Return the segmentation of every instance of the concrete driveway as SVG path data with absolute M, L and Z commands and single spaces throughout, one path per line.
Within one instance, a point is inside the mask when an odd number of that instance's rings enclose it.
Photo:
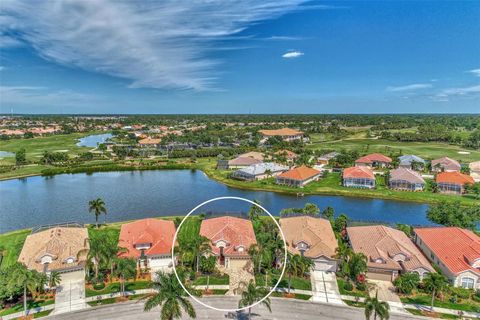
M 85 275 L 83 271 L 77 271 L 75 272 L 64 273 L 60 276 L 62 276 L 61 282 L 56 290 L 55 302 L 55 306 L 53 314 L 58 314 L 78 310 L 84 309 L 88 306 L 85 301 Z
M 400 299 L 395 290 L 393 283 L 389 281 L 375 280 L 368 280 L 369 288 L 369 296 L 375 296 L 375 294 L 378 294 L 378 299 L 382 301 L 386 301 L 389 303 L 391 311 L 397 312 L 399 313 L 406 312 Z
M 342 305 L 344 304 L 341 298 L 337 283 L 336 276 L 334 272 L 319 271 L 311 271 L 311 275 L 312 289 L 313 295 L 311 299 L 312 301 L 319 302 L 329 303 Z

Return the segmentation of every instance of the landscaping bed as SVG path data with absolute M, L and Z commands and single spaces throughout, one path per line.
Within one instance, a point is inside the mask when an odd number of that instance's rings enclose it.
M 106 285 L 103 289 L 99 290 L 95 290 L 92 285 L 87 285 L 85 293 L 87 298 L 88 297 L 99 295 L 102 295 L 120 292 L 120 285 L 122 285 L 118 282 L 114 282 Z M 125 290 L 128 291 L 138 290 L 142 289 L 146 289 L 150 287 L 150 282 L 146 281 L 137 281 L 135 282 L 126 282 L 125 285 Z

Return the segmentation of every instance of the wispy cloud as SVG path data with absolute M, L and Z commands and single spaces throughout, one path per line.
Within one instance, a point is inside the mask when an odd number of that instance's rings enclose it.
M 294 51 L 290 51 L 282 55 L 283 58 L 289 59 L 296 58 L 300 57 L 304 55 L 304 53 L 300 51 L 296 51 L 296 50 Z
M 235 36 L 252 24 L 264 20 L 272 19 L 289 12 L 308 9 L 329 9 L 329 7 L 301 6 L 307 0 L 271 0 L 261 1 L 251 0 L 226 2 L 222 0 L 188 1 L 167 0 L 163 1 L 122 1 L 102 0 L 94 1 L 74 0 L 66 1 L 60 0 L 40 1 L 20 0 L 3 0 L 0 9 L 0 42 L 4 46 L 18 45 L 20 42 L 30 46 L 44 59 L 65 65 L 126 79 L 131 81 L 130 87 L 175 88 L 201 90 L 207 90 L 215 87 L 219 61 L 208 58 L 208 54 L 216 49 L 216 41 Z
M 480 68 L 476 69 L 469 70 L 466 72 L 474 74 L 476 76 L 480 77 Z
M 291 41 L 304 40 L 304 38 L 303 37 L 291 36 L 277 36 L 273 35 L 275 36 L 269 36 L 271 37 L 264 38 L 264 40 L 277 41 Z
M 423 89 L 432 88 L 433 86 L 432 84 L 428 83 L 416 83 L 418 84 L 413 84 L 401 86 L 390 86 L 386 88 L 387 91 L 394 92 L 402 92 L 419 90 Z
M 457 88 L 448 88 L 441 91 L 441 92 L 434 96 L 434 99 L 438 101 L 448 101 L 449 97 L 454 96 L 464 96 L 480 94 L 480 85 L 476 85 L 476 86 L 463 87 Z

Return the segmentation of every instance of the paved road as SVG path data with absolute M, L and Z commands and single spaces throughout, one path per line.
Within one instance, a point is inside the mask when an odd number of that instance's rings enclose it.
M 255 307 L 252 311 L 254 315 L 253 319 L 278 320 L 291 320 L 295 319 L 310 320 L 336 319 L 351 320 L 365 320 L 363 309 L 334 305 L 315 303 L 298 300 L 290 300 L 279 298 L 272 298 L 272 314 L 262 307 Z M 48 319 L 63 320 L 95 320 L 99 319 L 106 320 L 110 319 L 115 320 L 148 320 L 159 319 L 159 309 L 149 312 L 143 312 L 143 302 L 126 302 L 120 304 L 91 308 L 84 310 L 66 314 L 52 316 Z M 226 319 L 226 313 L 212 310 L 195 303 L 195 307 L 197 312 L 197 319 Z M 227 308 L 235 304 L 235 298 L 225 297 L 210 297 L 203 300 L 207 302 L 218 304 L 222 303 Z M 403 314 L 398 315 L 392 314 L 390 320 L 427 319 L 422 317 L 416 317 Z M 246 314 L 239 314 L 236 319 L 245 320 Z

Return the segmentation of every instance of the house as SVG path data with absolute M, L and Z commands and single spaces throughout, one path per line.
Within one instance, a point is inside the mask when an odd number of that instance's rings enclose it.
M 476 161 L 469 164 L 470 174 L 470 175 L 474 180 L 476 182 L 480 182 L 480 161 Z
M 392 164 L 392 159 L 379 153 L 374 153 L 362 157 L 356 160 L 355 162 L 355 166 L 364 166 L 372 168 L 381 168 L 388 167 Z
M 118 246 L 126 249 L 126 251 L 119 254 L 120 257 L 129 258 L 133 258 L 137 260 L 138 269 L 149 268 L 153 276 L 158 271 L 171 272 L 173 266 L 171 252 L 172 252 L 173 240 L 176 230 L 175 226 L 173 221 L 164 220 L 158 219 L 148 218 L 128 223 L 122 224 L 120 232 Z
M 241 156 L 243 157 L 238 157 L 234 159 L 228 161 L 228 168 L 231 169 L 238 169 L 247 167 L 256 164 L 262 163 L 264 161 L 256 159 L 252 157 L 245 157 Z
M 335 258 L 336 251 L 338 244 L 331 226 L 330 221 L 325 219 L 308 216 L 300 216 L 296 217 L 281 218 L 280 223 L 287 245 L 287 250 L 293 254 L 299 254 L 308 258 L 314 262 L 314 269 L 321 271 L 330 271 L 334 272 L 337 270 L 338 262 Z
M 413 191 L 422 191 L 425 186 L 425 181 L 419 173 L 411 169 L 403 167 L 398 168 L 390 171 L 389 186 L 391 189 Z
M 450 158 L 446 157 L 441 157 L 443 158 L 436 159 L 431 161 L 431 168 L 432 172 L 460 172 L 461 170 L 461 166 L 459 162 Z
M 290 142 L 293 141 L 298 140 L 302 140 L 303 138 L 304 132 L 293 129 L 287 128 L 281 128 L 283 129 L 265 130 L 259 130 L 259 132 L 262 136 L 264 141 L 271 137 L 279 137 L 284 141 Z
M 238 156 L 243 158 L 247 157 L 262 161 L 265 160 L 265 155 L 263 153 L 255 151 L 252 151 L 245 153 Z
M 261 163 L 252 165 L 242 169 L 240 169 L 232 173 L 232 177 L 241 180 L 251 181 L 260 180 L 271 177 L 274 177 L 288 170 L 288 167 L 286 166 L 270 162 Z
M 328 165 L 331 160 L 337 157 L 337 156 L 341 154 L 337 152 L 332 152 L 325 154 L 321 156 L 317 159 L 317 164 L 322 165 Z
M 245 267 L 250 258 L 248 251 L 251 246 L 257 243 L 255 235 L 251 221 L 246 219 L 228 216 L 225 216 L 202 220 L 200 230 L 200 235 L 210 239 L 210 253 L 217 257 L 217 264 L 228 269 L 239 269 Z
M 439 192 L 443 193 L 454 194 L 461 194 L 465 192 L 465 185 L 469 184 L 473 184 L 475 183 L 474 179 L 470 176 L 459 172 L 439 172 L 436 177 L 436 181 Z
M 471 289 L 480 289 L 480 238 L 472 231 L 455 227 L 431 227 L 427 228 L 414 228 L 415 242 L 427 257 L 427 258 L 438 266 L 442 272 L 449 280 L 453 286 Z
M 322 172 L 312 168 L 307 167 L 302 165 L 302 166 L 295 168 L 277 175 L 276 179 L 276 183 L 279 184 L 291 186 L 296 187 L 303 187 L 309 183 L 317 180 L 321 177 Z
M 406 168 L 414 170 L 423 170 L 424 167 L 426 163 L 426 161 L 420 157 L 419 157 L 415 155 L 403 155 L 398 158 L 399 162 L 399 167 Z
M 361 166 L 359 167 L 352 167 L 344 169 L 343 174 L 343 186 L 347 187 L 368 188 L 375 188 L 375 176 L 373 172 L 370 168 Z
M 276 152 L 273 154 L 279 157 L 284 157 L 287 163 L 289 163 L 293 164 L 298 157 L 299 156 L 295 153 L 289 150 L 280 150 Z
M 18 262 L 22 263 L 29 269 L 48 274 L 52 271 L 63 273 L 69 273 L 69 278 L 75 277 L 79 279 L 85 279 L 85 273 L 84 268 L 86 264 L 89 247 L 87 228 L 81 227 L 79 224 L 74 226 L 59 226 L 32 232 L 26 239 L 18 259 Z
M 376 280 L 381 280 L 392 281 L 401 273 L 414 272 L 418 274 L 421 280 L 427 274 L 431 272 L 435 272 L 428 260 L 403 231 L 380 225 L 347 227 L 347 235 L 352 248 L 355 253 L 363 253 L 367 258 L 367 277 Z
M 146 138 L 139 140 L 138 143 L 140 147 L 157 147 L 160 145 L 161 141 L 161 139 L 157 139 L 149 137 L 146 137 Z

